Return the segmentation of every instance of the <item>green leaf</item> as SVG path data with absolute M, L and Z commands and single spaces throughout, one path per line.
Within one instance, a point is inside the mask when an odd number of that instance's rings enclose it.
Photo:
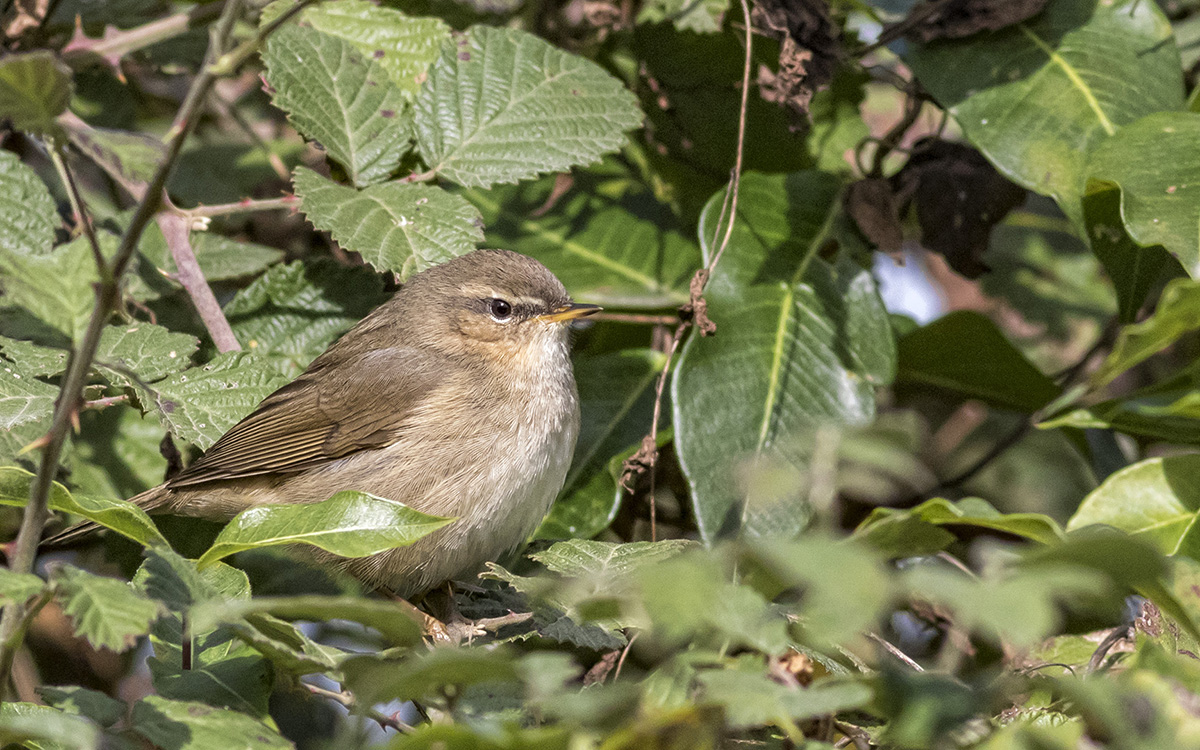
M 380 277 L 365 268 L 348 268 L 330 261 L 298 262 L 276 266 L 233 297 L 224 310 L 237 337 L 248 349 L 265 358 L 276 370 L 289 377 L 296 376 L 331 343 L 386 298 Z
M 262 57 L 267 67 L 266 80 L 273 89 L 272 102 L 289 114 L 289 119 L 301 133 L 319 142 L 331 157 L 344 167 L 353 184 L 364 186 L 385 180 L 399 165 L 400 159 L 409 149 L 411 134 L 411 117 L 403 93 L 380 64 L 357 50 L 349 41 L 307 27 L 287 24 L 271 34 Z
M 76 635 L 86 638 L 95 648 L 105 648 L 119 653 L 135 646 L 137 638 L 148 633 L 151 625 L 161 613 L 159 604 L 148 598 L 125 581 L 95 575 L 66 565 L 56 574 L 57 596 L 65 614 L 71 618 Z
M 1200 220 L 1200 158 L 1190 146 L 1200 135 L 1200 114 L 1185 112 L 1158 112 L 1123 127 L 1112 137 L 1106 140 L 1093 151 L 1087 163 L 1088 191 L 1093 192 L 1113 185 L 1120 189 L 1120 213 L 1130 236 L 1141 246 L 1161 246 L 1177 258 L 1192 277 L 1200 277 L 1200 236 L 1197 231 Z
M 655 564 L 671 558 L 690 548 L 695 547 L 695 543 L 689 540 L 675 539 L 652 542 L 613 543 L 579 539 L 574 539 L 556 543 L 545 550 L 532 554 L 532 558 L 552 571 L 565 576 L 580 577 L 590 577 L 598 580 L 619 578 L 625 576 L 642 567 Z
M 33 170 L 23 164 L 15 154 L 9 151 L 0 151 L 0 245 L 9 253 L 24 255 L 44 255 L 51 250 L 56 229 L 59 225 L 56 206 L 46 187 Z
M 0 254 L 0 273 L 5 281 L 3 306 L 16 305 L 36 320 L 17 320 L 8 325 L 6 333 L 13 336 L 57 343 L 79 342 L 87 326 L 95 300 L 94 286 L 98 277 L 91 249 L 86 237 L 81 236 L 47 254 L 36 255 Z M 117 238 L 100 231 L 98 237 L 103 254 L 108 258 L 117 248 Z M 0 315 L 0 324 L 5 323 Z
M 84 716 L 105 727 L 111 726 L 125 716 L 127 706 L 122 702 L 97 691 L 74 685 L 40 686 L 37 691 L 49 704 L 67 713 Z
M 210 281 L 231 280 L 254 276 L 283 259 L 284 253 L 276 249 L 255 243 L 238 241 L 212 232 L 193 232 L 189 238 L 198 263 L 206 279 Z M 139 245 L 139 252 L 155 266 L 159 275 L 176 275 L 178 271 L 157 223 L 151 223 L 147 228 Z
M 435 186 L 402 183 L 394 181 L 360 190 L 339 185 L 306 168 L 297 168 L 294 178 L 295 192 L 302 199 L 301 210 L 316 229 L 329 232 L 342 248 L 358 253 L 378 270 L 399 272 L 403 278 L 471 251 L 484 239 L 481 217 L 477 209 L 460 196 L 451 194 Z
M 139 390 L 158 414 L 160 421 L 178 437 L 206 449 L 230 428 L 249 413 L 269 394 L 284 384 L 283 378 L 273 370 L 265 359 L 246 352 L 233 352 L 219 355 L 206 364 L 177 373 L 150 386 L 140 386 Z
M 136 408 L 108 408 L 100 410 L 88 410 L 81 414 L 81 431 L 71 437 L 70 482 L 75 491 L 81 494 L 117 499 L 129 498 L 162 482 L 166 474 L 167 462 L 159 449 L 166 431 L 153 416 L 143 415 Z
M 904 336 L 898 344 L 898 382 L 938 387 L 1000 407 L 1029 412 L 1037 411 L 1059 395 L 1062 390 L 1028 360 L 986 316 L 970 311 L 955 311 Z
M 731 0 L 652 0 L 643 5 L 636 19 L 637 24 L 671 22 L 677 30 L 701 33 L 716 33 L 721 31 L 725 13 L 729 10 Z
M 141 382 L 157 381 L 169 374 L 190 367 L 191 357 L 200 344 L 197 339 L 187 334 L 173 332 L 163 327 L 143 322 L 130 325 L 108 326 L 103 330 L 95 358 L 96 363 L 117 385 L 134 385 L 128 373 L 132 373 Z
M 70 69 L 49 50 L 37 50 L 32 52 L 7 55 L 0 63 L 0 121 L 9 120 L 16 129 L 39 134 L 55 131 L 57 117 L 66 110 L 73 91 Z
M 615 458 L 628 452 L 629 446 L 638 444 L 642 435 L 648 431 L 647 415 L 652 413 L 655 383 L 664 359 L 662 353 L 641 349 L 627 349 L 615 353 L 577 359 L 574 366 L 581 404 L 581 428 L 573 460 L 560 495 L 536 534 L 540 538 L 592 537 L 607 527 L 616 513 L 622 492 L 609 468 Z
M 78 716 L 68 715 L 56 709 L 31 703 L 0 701 L 0 746 L 8 746 L 12 744 L 37 750 L 95 750 L 100 747 L 100 734 L 96 725 Z
M 449 686 L 464 686 L 485 682 L 516 679 L 517 673 L 511 654 L 502 648 L 492 649 L 443 648 L 421 653 L 415 653 L 401 660 L 367 656 L 350 659 L 341 666 L 348 686 L 358 698 L 368 703 L 375 703 L 388 700 L 404 700 L 417 699 Z
M 231 554 L 249 549 L 290 544 L 308 544 L 342 557 L 357 558 L 408 545 L 455 520 L 421 513 L 402 504 L 361 492 L 348 490 L 337 493 L 325 501 L 309 504 L 268 505 L 251 508 L 238 514 L 225 526 L 211 547 L 197 562 L 201 568 Z
M 41 592 L 46 586 L 46 582 L 34 574 L 15 573 L 5 568 L 0 570 L 0 604 L 17 603 L 22 603 Z
M 1094 0 L 1057 0 L 1032 19 L 992 33 L 920 45 L 906 58 L 922 85 L 956 118 L 968 140 L 982 151 L 1003 174 L 1026 188 L 1054 197 L 1078 229 L 1083 227 L 1081 200 L 1084 192 L 1089 151 L 1124 126 L 1150 113 L 1183 108 L 1179 55 L 1170 25 L 1156 4 L 1132 0 L 1099 3 Z
M 730 243 L 707 288 L 708 313 L 719 329 L 715 337 L 692 336 L 683 349 L 672 386 L 676 449 L 693 493 L 692 501 L 702 538 L 709 541 L 740 528 L 752 534 L 786 534 L 805 525 L 809 510 L 802 494 L 812 430 L 823 423 L 863 424 L 875 415 L 875 387 L 891 382 L 895 367 L 895 342 L 872 275 L 842 256 L 834 266 L 817 256 L 839 208 L 837 179 L 820 172 L 803 172 L 790 175 L 745 174 L 742 181 L 737 217 Z M 737 481 L 743 468 L 756 465 L 788 471 L 796 476 L 784 498 L 749 497 Z M 712 239 L 723 199 L 720 192 L 708 204 L 699 227 L 702 244 Z
M 363 0 L 345 0 L 337 3 L 328 3 L 309 8 L 302 15 L 303 20 L 319 31 L 344 39 L 365 55 L 375 59 L 409 100 L 414 99 L 431 63 L 436 59 L 442 43 L 449 37 L 450 29 L 443 20 L 432 17 L 411 17 L 391 8 L 379 7 Z
M 70 142 L 93 160 L 116 172 L 117 176 L 125 181 L 149 183 L 166 153 L 166 148 L 161 140 L 148 134 L 103 128 L 98 128 L 67 122 L 65 125 Z
M 163 750 L 214 750 L 218 748 L 256 750 L 291 750 L 293 745 L 264 723 L 238 712 L 211 707 L 201 703 L 170 700 L 157 696 L 148 696 L 134 705 L 131 718 L 131 729 L 151 744 Z
M 284 597 L 258 597 L 235 602 L 215 601 L 197 606 L 193 611 L 194 621 L 198 629 L 208 629 L 218 625 L 243 619 L 265 614 L 289 620 L 327 621 L 337 619 L 344 619 L 373 628 L 396 646 L 412 646 L 420 642 L 422 635 L 421 624 L 411 619 L 407 611 L 390 602 L 353 597 L 347 597 L 305 595 Z
M 264 656 L 277 668 L 296 675 L 328 672 L 337 668 L 338 661 L 347 653 L 333 647 L 319 644 L 303 634 L 299 628 L 283 620 L 264 614 L 255 614 L 247 622 L 233 625 L 238 637 Z
M 66 370 L 69 352 L 65 350 L 40 346 L 31 342 L 0 336 L 0 356 L 19 366 L 22 371 L 36 377 L 47 377 L 59 375 Z
M 1038 513 L 1001 513 L 984 500 L 976 498 L 968 498 L 955 502 L 935 497 L 909 509 L 877 508 L 855 529 L 855 536 L 895 557 L 907 557 L 935 552 L 949 545 L 956 538 L 951 534 L 930 531 L 927 527 L 960 526 L 989 529 L 1025 538 L 1044 544 L 1051 544 L 1061 540 L 1063 532 L 1051 517 Z M 931 539 L 941 542 L 929 547 L 921 546 L 921 542 Z
M 57 482 L 52 485 L 49 504 L 51 510 L 80 516 L 112 530 L 144 546 L 167 545 L 166 541 L 146 513 L 135 505 L 123 500 L 113 500 L 73 494 Z M 0 467 L 0 505 L 23 507 L 27 504 L 34 474 L 16 467 Z
M 1195 530 L 1200 504 L 1200 454 L 1187 454 L 1147 459 L 1114 473 L 1085 498 L 1067 524 L 1068 531 L 1095 524 L 1103 524 L 1123 530 L 1150 543 L 1167 555 L 1183 554 L 1200 561 L 1200 535 Z
M 864 706 L 871 698 L 872 692 L 867 685 L 852 682 L 832 683 L 823 680 L 806 688 L 798 686 L 784 686 L 773 680 L 751 660 L 747 659 L 748 664 L 740 668 L 707 670 L 699 674 L 699 681 L 703 688 L 703 700 L 723 706 L 731 726 L 745 728 L 768 725 L 793 726 L 790 722 L 810 719 Z
M 1116 292 L 1118 304 L 1118 321 L 1123 324 L 1135 323 L 1149 294 L 1156 291 L 1164 278 L 1179 273 L 1177 265 L 1162 246 L 1140 247 L 1129 235 L 1120 213 L 1121 191 L 1114 189 L 1088 193 L 1084 198 L 1083 209 L 1092 251 L 1101 263 Z M 1090 284 L 1091 289 L 1099 289 L 1098 285 Z
M 446 41 L 418 96 L 416 129 L 420 154 L 433 171 L 464 186 L 488 187 L 496 183 L 508 183 L 593 162 L 625 143 L 625 133 L 641 124 L 642 117 L 632 93 L 595 63 L 555 48 L 531 34 L 513 29 L 473 26 L 464 39 Z
M 1121 330 L 1111 352 L 1090 379 L 1090 386 L 1094 389 L 1100 389 L 1121 374 L 1174 343 L 1182 336 L 1200 328 L 1200 283 L 1185 279 L 1176 279 L 1167 285 L 1152 316 L 1140 323 L 1125 326 Z
M 51 351 L 23 342 L 15 342 L 11 339 L 1 339 L 0 344 L 0 387 L 0 428 L 9 430 L 18 425 L 48 418 L 53 412 L 59 389 L 35 378 L 48 362 L 48 357 L 31 358 L 33 367 L 29 368 L 26 363 L 25 353 L 35 349 L 45 352 Z
M 1178 444 L 1200 444 L 1200 397 L 1193 374 L 1186 370 L 1178 375 L 1123 396 L 1068 411 L 1036 425 L 1041 429 L 1068 427 L 1114 430 L 1131 435 Z
M 564 195 L 556 197 L 557 178 L 546 178 L 531 184 L 488 190 L 466 190 L 463 194 L 483 211 L 489 245 L 509 248 L 538 259 L 554 272 L 577 300 L 622 307 L 655 308 L 680 305 L 688 300 L 688 281 L 700 262 L 698 245 L 682 233 L 679 221 L 625 170 L 607 162 L 601 166 L 573 175 L 571 189 Z

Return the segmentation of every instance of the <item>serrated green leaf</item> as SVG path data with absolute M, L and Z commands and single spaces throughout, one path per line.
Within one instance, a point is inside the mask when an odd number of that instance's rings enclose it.
M 1176 257 L 1193 278 L 1200 277 L 1200 211 L 1197 207 L 1197 196 L 1200 191 L 1200 157 L 1189 147 L 1200 135 L 1200 114 L 1188 112 L 1161 112 L 1150 115 L 1123 127 L 1112 137 L 1101 143 L 1091 154 L 1087 163 L 1088 192 L 1094 192 L 1108 186 L 1118 186 L 1121 195 L 1120 214 L 1130 236 L 1141 246 L 1161 246 Z
M 1030 20 L 993 33 L 956 40 L 941 40 L 917 47 L 906 58 L 922 85 L 957 119 L 969 141 L 978 148 L 1010 179 L 1036 192 L 1053 196 L 1079 229 L 1083 227 L 1081 200 L 1085 187 L 1088 151 L 1129 123 L 1153 112 L 1183 108 L 1179 55 L 1169 23 L 1157 5 L 1136 0 L 1101 3 L 1090 0 L 1056 0 Z
M 0 325 L 8 335 L 24 339 L 33 339 L 43 343 L 78 343 L 87 325 L 95 301 L 94 284 L 99 280 L 91 248 L 86 237 L 81 236 L 45 254 L 35 255 L 0 254 L 0 271 L 5 281 L 3 304 L 16 317 L 6 322 L 0 314 Z M 117 239 L 105 232 L 99 232 L 98 237 L 103 254 L 108 258 L 117 248 Z
M 662 366 L 663 354 L 649 350 L 627 349 L 620 352 L 576 360 L 574 366 L 581 407 L 581 427 L 573 460 L 560 495 L 535 535 L 539 538 L 592 537 L 605 528 L 616 514 L 621 495 L 617 481 L 608 469 L 615 456 L 624 454 L 649 430 L 645 415 L 652 413 L 655 383 Z
M 408 16 L 392 8 L 380 7 L 364 0 L 344 0 L 337 3 L 328 3 L 309 8 L 302 15 L 303 20 L 319 31 L 344 39 L 354 45 L 361 53 L 378 61 L 409 100 L 414 99 L 430 65 L 437 57 L 442 42 L 449 37 L 450 29 L 440 18 Z
M 48 253 L 52 248 L 55 231 L 58 226 L 56 206 L 45 185 L 31 169 L 23 164 L 17 155 L 9 151 L 0 151 L 0 244 L 7 252 L 24 255 L 40 255 Z
M 126 710 L 125 703 L 97 691 L 74 685 L 40 686 L 37 691 L 49 704 L 69 714 L 81 715 L 105 727 L 111 726 L 124 717 Z
M 284 619 L 322 621 L 344 619 L 373 628 L 395 646 L 410 646 L 419 643 L 422 636 L 421 624 L 412 620 L 409 612 L 392 603 L 356 597 L 348 597 L 307 595 L 284 597 L 258 597 L 235 602 L 212 602 L 198 606 L 192 611 L 197 628 L 207 629 L 223 623 L 232 622 L 245 618 L 253 624 L 256 615 L 270 615 Z
M 54 405 L 58 395 L 58 388 L 38 380 L 36 375 L 53 361 L 48 357 L 31 357 L 33 368 L 26 368 L 24 354 L 36 349 L 45 352 L 55 351 L 41 348 L 25 342 L 15 342 L 11 346 L 12 339 L 2 339 L 0 351 L 0 429 L 9 430 L 18 425 L 46 419 L 53 414 Z
M 518 30 L 473 26 L 464 38 L 446 41 L 416 101 L 418 150 L 432 171 L 464 186 L 487 187 L 594 162 L 604 154 L 618 149 L 626 140 L 625 133 L 641 124 L 642 116 L 631 93 L 595 63 L 563 51 L 530 34 Z
M 84 638 L 95 647 L 121 652 L 134 646 L 137 638 L 149 632 L 151 624 L 161 614 L 160 605 L 142 594 L 128 583 L 117 579 L 97 576 L 74 567 L 66 566 L 58 571 L 55 577 L 57 584 L 57 598 L 67 616 L 72 620 L 75 634 Z
M 206 449 L 230 428 L 248 414 L 269 394 L 284 384 L 284 380 L 263 358 L 247 352 L 232 352 L 219 355 L 206 364 L 177 373 L 148 387 L 138 387 L 165 426 L 178 437 Z
M 0 570 L 0 604 L 17 603 L 23 603 L 46 588 L 46 582 L 37 576 L 32 574 L 15 573 L 5 568 Z
M 202 568 L 235 552 L 264 547 L 294 544 L 310 545 L 343 557 L 363 557 L 410 544 L 455 520 L 421 513 L 402 504 L 365 493 L 350 490 L 337 493 L 325 501 L 309 504 L 287 504 L 258 506 L 241 512 L 228 523 L 198 562 Z
M 530 556 L 552 571 L 567 576 L 588 576 L 600 578 L 610 578 L 626 575 L 639 568 L 669 559 L 696 545 L 690 540 L 676 539 L 648 542 L 615 543 L 576 539 L 556 543 L 545 550 Z
M 163 327 L 143 322 L 130 325 L 107 326 L 103 331 L 94 361 L 116 385 L 133 385 L 136 380 L 143 382 L 154 382 L 169 374 L 190 367 L 190 358 L 199 346 L 199 340 L 187 334 L 172 332 Z
M 118 178 L 130 183 L 137 182 L 149 183 L 166 153 L 166 148 L 161 140 L 144 133 L 123 131 L 105 128 L 96 128 L 68 121 L 65 125 L 70 142 L 99 164 L 115 172 Z
M 130 725 L 131 730 L 162 750 L 215 750 L 219 748 L 255 750 L 292 750 L 295 746 L 263 722 L 237 712 L 213 707 L 201 703 L 171 700 L 157 696 L 148 696 L 133 706 Z
M 12 744 L 37 750 L 97 750 L 100 746 L 100 734 L 96 725 L 80 717 L 66 714 L 56 709 L 31 703 L 0 701 L 0 745 L 5 746 Z
M 285 24 L 269 38 L 262 56 L 267 66 L 266 79 L 273 90 L 272 101 L 287 113 L 290 120 L 302 134 L 319 142 L 331 157 L 343 167 L 353 183 L 361 187 L 385 180 L 398 166 L 401 158 L 409 149 L 411 134 L 411 114 L 401 90 L 381 65 L 359 51 L 349 41 L 306 27 Z
M 701 262 L 698 244 L 683 234 L 679 220 L 625 169 L 611 162 L 573 175 L 571 189 L 562 196 L 556 195 L 557 178 L 546 178 L 530 184 L 486 190 L 466 190 L 463 194 L 483 211 L 488 245 L 508 248 L 536 258 L 556 274 L 576 300 L 630 308 L 657 308 L 680 305 L 688 300 L 688 281 Z
M 123 500 L 113 500 L 72 494 L 62 485 L 56 482 L 51 487 L 49 506 L 51 510 L 80 516 L 112 530 L 144 546 L 166 546 L 166 542 L 146 513 L 136 506 Z M 23 507 L 28 503 L 33 474 L 18 467 L 0 467 L 0 505 Z
M 755 535 L 796 533 L 808 521 L 806 475 L 815 429 L 822 424 L 864 424 L 875 415 L 875 387 L 891 382 L 896 366 L 895 341 L 872 275 L 842 255 L 834 266 L 817 256 L 840 206 L 838 179 L 822 172 L 802 172 L 789 175 L 745 174 L 742 179 L 737 217 L 730 243 L 707 288 L 708 313 L 719 331 L 711 337 L 692 336 L 684 348 L 671 386 L 676 450 L 693 493 L 692 503 L 703 540 L 709 541 L 739 529 Z M 743 470 L 757 468 L 791 474 L 787 491 L 777 497 L 756 492 Z M 719 192 L 708 204 L 700 225 L 700 241 L 706 246 L 713 238 L 724 194 Z
M 33 52 L 10 54 L 0 61 L 0 121 L 9 120 L 16 129 L 40 134 L 54 131 L 57 117 L 67 108 L 73 89 L 70 69 L 49 50 L 37 50 Z
M 1034 366 L 1005 336 L 989 318 L 971 311 L 957 311 L 948 314 L 902 337 L 898 346 L 897 382 L 941 388 L 1000 407 L 1033 412 L 1045 406 L 1061 393 L 1061 388 Z
M 386 299 L 381 278 L 365 267 L 349 268 L 324 260 L 324 262 L 297 262 L 275 266 L 245 289 L 237 293 L 224 310 L 237 337 L 248 349 L 265 358 L 276 370 L 289 377 L 295 377 L 336 338 Z
M 1200 283 L 1187 279 L 1176 279 L 1168 284 L 1164 290 L 1153 315 L 1139 323 L 1123 327 L 1111 351 L 1100 367 L 1090 378 L 1090 384 L 1093 389 L 1101 388 L 1121 374 L 1171 345 L 1185 334 L 1200 329 Z
M 341 665 L 347 684 L 355 695 L 370 703 L 388 700 L 407 700 L 420 698 L 447 686 L 464 686 L 496 680 L 514 680 L 518 675 L 511 653 L 501 647 L 493 650 L 457 648 L 453 649 L 436 649 L 423 653 L 415 653 L 401 660 L 367 656 L 351 659 Z
M 36 377 L 47 377 L 59 375 L 65 371 L 69 352 L 65 350 L 40 346 L 32 342 L 0 336 L 0 356 L 19 365 L 22 371 Z
M 1068 532 L 1096 523 L 1112 526 L 1151 543 L 1167 555 L 1182 554 L 1200 561 L 1200 536 L 1195 529 L 1200 507 L 1200 455 L 1187 454 L 1147 459 L 1114 473 L 1085 498 L 1067 524 Z
M 451 194 L 435 186 L 402 183 L 394 181 L 360 190 L 339 185 L 306 168 L 297 168 L 294 178 L 295 192 L 301 199 L 301 210 L 316 229 L 329 232 L 342 248 L 358 253 L 377 270 L 398 272 L 404 277 L 472 251 L 484 238 L 482 218 L 477 209 L 460 196 Z
M 770 725 L 787 726 L 793 721 L 805 720 L 863 706 L 871 700 L 872 692 L 868 685 L 852 682 L 831 683 L 825 679 L 806 688 L 782 685 L 770 678 L 760 666 L 756 667 L 751 659 L 746 659 L 744 664 L 730 669 L 706 670 L 700 673 L 699 681 L 703 688 L 702 699 L 723 706 L 731 726 L 742 728 Z

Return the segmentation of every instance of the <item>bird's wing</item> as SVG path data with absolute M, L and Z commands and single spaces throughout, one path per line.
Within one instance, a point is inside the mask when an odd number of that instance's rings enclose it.
M 202 457 L 167 483 L 172 489 L 217 480 L 300 471 L 361 450 L 384 447 L 396 441 L 415 405 L 442 383 L 446 362 L 436 356 L 414 348 L 386 348 L 328 361 L 319 360 L 296 380 L 267 397 L 256 410 L 224 434 Z

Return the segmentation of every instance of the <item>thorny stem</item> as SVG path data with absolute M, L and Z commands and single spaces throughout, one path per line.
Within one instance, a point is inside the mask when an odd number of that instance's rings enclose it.
M 30 495 L 9 562 L 9 570 L 16 573 L 31 573 L 42 531 L 49 515 L 48 500 L 65 439 L 83 401 L 83 389 L 104 328 L 120 297 L 120 282 L 145 228 L 158 209 L 166 183 L 179 156 L 184 140 L 190 132 L 197 113 L 215 79 L 211 65 L 206 65 L 193 82 L 175 120 L 166 143 L 166 152 L 132 218 L 109 267 L 110 277 L 97 285 L 96 300 L 87 328 L 76 350 L 72 353 L 56 404 L 51 427 L 46 437 L 38 470 L 31 484 Z M 13 661 L 20 644 L 14 637 L 27 611 L 23 603 L 13 603 L 5 607 L 0 623 L 0 692 L 8 693 Z M 216 58 L 227 43 L 241 8 L 241 0 L 228 0 L 215 27 L 211 30 L 208 59 Z
M 99 39 L 76 38 L 63 48 L 64 57 L 68 60 L 90 54 L 98 55 L 113 64 L 124 56 L 155 44 L 178 36 L 219 16 L 222 9 L 221 4 L 206 4 L 128 30 L 116 32 Z
M 209 218 L 245 213 L 284 209 L 295 209 L 299 200 L 293 195 L 286 195 L 278 198 L 268 199 L 248 199 L 226 204 L 201 205 L 191 209 L 179 209 L 183 215 L 193 220 Z
M 311 694 L 333 700 L 353 712 L 358 711 L 364 716 L 378 723 L 383 726 L 391 728 L 403 733 L 410 733 L 416 730 L 413 727 L 391 716 L 386 715 L 374 709 L 368 709 L 364 712 L 360 711 L 355 697 L 347 691 L 333 691 L 303 681 L 302 684 Z
M 177 214 L 161 211 L 156 217 L 156 222 L 162 232 L 177 268 L 177 279 L 185 289 L 219 352 L 240 351 L 241 347 L 199 265 L 189 240 L 190 225 L 187 219 Z
M 740 179 L 742 173 L 752 59 L 753 30 L 748 0 L 741 0 L 745 31 L 745 54 L 741 93 L 735 163 L 726 192 L 725 201 L 714 232 L 714 240 L 725 220 L 725 231 L 720 243 L 707 265 L 696 272 L 690 285 L 691 301 L 680 310 L 691 314 L 682 315 L 680 322 L 673 334 L 657 382 L 652 421 L 649 434 L 644 438 L 638 452 L 624 463 L 622 483 L 628 487 L 634 476 L 644 471 L 649 471 L 649 501 L 651 542 L 657 540 L 656 472 L 658 453 L 658 431 L 665 385 L 676 353 L 687 332 L 695 325 L 700 325 L 702 334 L 710 335 L 716 327 L 708 320 L 702 295 L 713 272 L 729 243 L 736 218 Z

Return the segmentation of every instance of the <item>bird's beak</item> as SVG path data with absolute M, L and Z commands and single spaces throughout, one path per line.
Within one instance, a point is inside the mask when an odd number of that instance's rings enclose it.
M 552 312 L 537 316 L 537 320 L 550 323 L 555 323 L 566 322 L 591 315 L 602 310 L 602 307 L 590 304 L 575 303 L 571 303 L 553 310 Z

